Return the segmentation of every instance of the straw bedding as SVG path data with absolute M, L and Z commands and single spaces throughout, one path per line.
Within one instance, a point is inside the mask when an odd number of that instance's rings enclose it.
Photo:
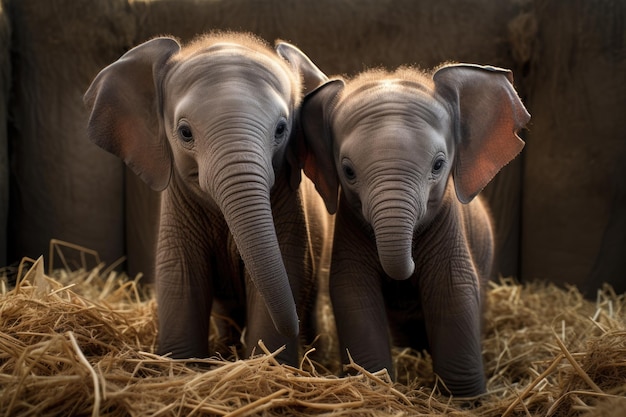
M 441 383 L 433 374 L 428 354 L 396 348 L 394 358 L 398 371 L 398 382 L 391 382 L 386 372 L 370 373 L 363 371 L 358 375 L 340 379 L 327 372 L 338 364 L 314 362 L 307 354 L 298 368 L 278 365 L 274 352 L 265 351 L 252 358 L 227 360 L 215 358 L 187 363 L 154 355 L 156 341 L 155 302 L 150 292 L 133 280 L 100 267 L 73 271 L 58 269 L 45 274 L 42 257 L 20 273 L 23 277 L 13 289 L 3 283 L 0 299 L 0 415 L 173 416 L 209 415 L 226 416 L 314 416 L 408 416 L 431 415 L 471 416 L 626 416 L 626 300 L 607 287 L 598 292 L 597 302 L 586 301 L 575 288 L 563 289 L 540 283 L 521 285 L 509 280 L 490 286 L 485 325 L 484 354 L 489 394 L 473 402 L 454 400 L 440 393 Z

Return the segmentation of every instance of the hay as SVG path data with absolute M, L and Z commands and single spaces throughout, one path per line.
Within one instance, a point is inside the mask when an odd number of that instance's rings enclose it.
M 471 405 L 440 395 L 441 382 L 433 374 L 428 354 L 395 348 L 394 358 L 400 380 L 392 384 L 386 372 L 369 373 L 352 364 L 361 374 L 341 379 L 326 372 L 338 364 L 316 364 L 307 354 L 299 368 L 278 365 L 275 352 L 265 351 L 253 358 L 228 360 L 217 358 L 187 362 L 154 355 L 156 340 L 155 303 L 151 293 L 138 285 L 138 280 L 98 268 L 78 271 L 57 270 L 46 276 L 40 257 L 11 291 L 4 285 L 0 300 L 0 415 L 171 416 L 209 415 L 226 416 L 270 415 L 397 416 L 440 415 L 465 416 L 560 416 L 623 415 L 626 408 L 626 303 L 623 295 L 614 294 L 609 287 L 602 288 L 595 303 L 585 300 L 575 288 L 561 289 L 553 285 L 537 283 L 522 286 L 510 281 L 493 284 L 488 293 L 489 305 L 485 322 L 484 354 L 489 393 Z

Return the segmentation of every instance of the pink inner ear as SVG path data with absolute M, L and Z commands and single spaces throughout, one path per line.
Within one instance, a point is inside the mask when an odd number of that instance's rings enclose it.
M 495 176 L 500 170 L 520 153 L 524 146 L 524 142 L 514 133 L 516 127 L 513 119 L 507 116 L 506 112 L 499 112 L 497 119 L 493 122 L 492 129 L 482 138 L 477 138 L 473 140 L 460 150 L 454 173 L 454 177 L 457 196 L 462 203 L 469 203 Z
M 155 138 L 151 130 L 146 126 L 140 123 L 136 124 L 134 120 L 123 116 L 119 118 L 115 128 L 115 135 L 118 139 L 118 143 L 120 155 L 126 164 L 145 182 L 155 191 L 161 191 L 167 187 L 169 183 L 172 170 L 172 161 L 167 145 Z M 150 142 L 146 143 L 146 138 L 153 138 Z
M 527 124 L 530 117 L 514 89 L 509 71 L 472 65 L 459 64 L 445 67 L 437 71 L 434 76 L 435 83 L 442 96 L 453 103 L 456 101 L 458 122 L 461 128 L 456 160 L 453 174 L 457 196 L 461 202 L 468 203 L 489 183 L 502 167 L 509 163 L 523 149 L 524 143 L 515 133 Z
M 318 191 L 324 202 L 328 212 L 331 214 L 335 214 L 337 210 L 338 200 L 338 184 L 335 173 L 334 167 L 318 167 L 318 162 L 310 155 L 306 157 L 303 169 L 305 173 L 315 185 L 316 190 Z M 327 171 L 326 173 L 322 171 Z

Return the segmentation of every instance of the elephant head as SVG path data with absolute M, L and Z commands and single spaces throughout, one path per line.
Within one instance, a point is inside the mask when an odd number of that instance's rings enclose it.
M 331 213 L 337 210 L 339 185 L 346 203 L 373 229 L 380 262 L 386 274 L 395 279 L 406 279 L 414 273 L 415 265 L 412 256 L 412 244 L 414 233 L 429 223 L 437 214 L 449 181 L 453 181 L 458 199 L 467 204 L 481 191 L 500 169 L 520 152 L 525 143 L 515 134 L 529 121 L 529 116 L 512 86 L 512 78 L 509 71 L 492 67 L 458 64 L 442 66 L 431 76 L 404 67 L 392 73 L 382 71 L 369 71 L 348 82 L 341 79 L 331 80 L 309 95 L 302 106 L 302 127 L 308 151 L 304 166 L 305 173 L 312 179 Z
M 153 189 L 175 194 L 173 200 L 182 204 L 187 199 L 194 199 L 204 209 L 221 211 L 252 279 L 264 300 L 276 328 L 281 334 L 291 337 L 298 333 L 298 317 L 276 236 L 270 203 L 270 191 L 275 183 L 277 174 L 287 172 L 294 188 L 300 182 L 300 167 L 291 156 L 290 137 L 303 92 L 320 85 L 326 78 L 299 49 L 287 43 L 279 43 L 274 51 L 259 40 L 247 34 L 224 33 L 204 36 L 183 47 L 174 39 L 167 37 L 156 38 L 135 47 L 99 73 L 84 96 L 84 100 L 91 112 L 87 135 L 97 145 L 118 156 Z M 294 164 L 283 163 L 290 159 Z

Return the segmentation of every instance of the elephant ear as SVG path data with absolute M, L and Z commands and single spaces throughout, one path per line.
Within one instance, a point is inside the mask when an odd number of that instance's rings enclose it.
M 169 58 L 180 50 L 180 45 L 172 38 L 155 38 L 131 49 L 118 60 L 105 68 L 98 74 L 83 97 L 84 102 L 91 112 L 87 130 L 89 139 L 100 147 L 118 156 L 144 181 L 153 189 L 159 191 L 167 187 L 172 169 L 172 157 L 163 131 L 160 104 L 160 72 Z
M 324 83 L 328 81 L 328 77 L 312 62 L 308 56 L 295 46 L 289 43 L 281 41 L 276 44 L 276 50 L 277 54 L 287 61 L 293 70 L 302 77 L 302 93 L 306 94 L 312 91 Z
M 312 62 L 308 56 L 295 46 L 283 41 L 276 43 L 276 50 L 277 54 L 288 62 L 292 70 L 301 80 L 301 94 L 305 95 L 324 83 L 328 80 L 327 76 Z M 290 167 L 290 184 L 293 190 L 298 189 L 301 179 L 301 165 L 303 156 L 305 152 L 301 132 L 296 128 L 295 136 L 286 152 L 286 158 Z M 296 120 L 300 116 L 296 114 Z
M 337 211 L 339 183 L 334 161 L 332 128 L 330 122 L 331 115 L 339 94 L 343 89 L 345 84 L 341 79 L 332 80 L 321 86 L 305 97 L 301 106 L 300 129 L 304 144 L 303 169 L 306 175 L 311 179 L 324 202 L 329 213 L 333 214 Z
M 457 64 L 442 67 L 433 76 L 436 92 L 453 106 L 457 154 L 453 174 L 457 196 L 462 203 L 468 203 L 487 185 L 500 170 L 520 153 L 525 144 L 516 133 L 528 123 L 530 117 L 512 85 L 513 80 L 511 72 L 500 68 L 467 64 Z

